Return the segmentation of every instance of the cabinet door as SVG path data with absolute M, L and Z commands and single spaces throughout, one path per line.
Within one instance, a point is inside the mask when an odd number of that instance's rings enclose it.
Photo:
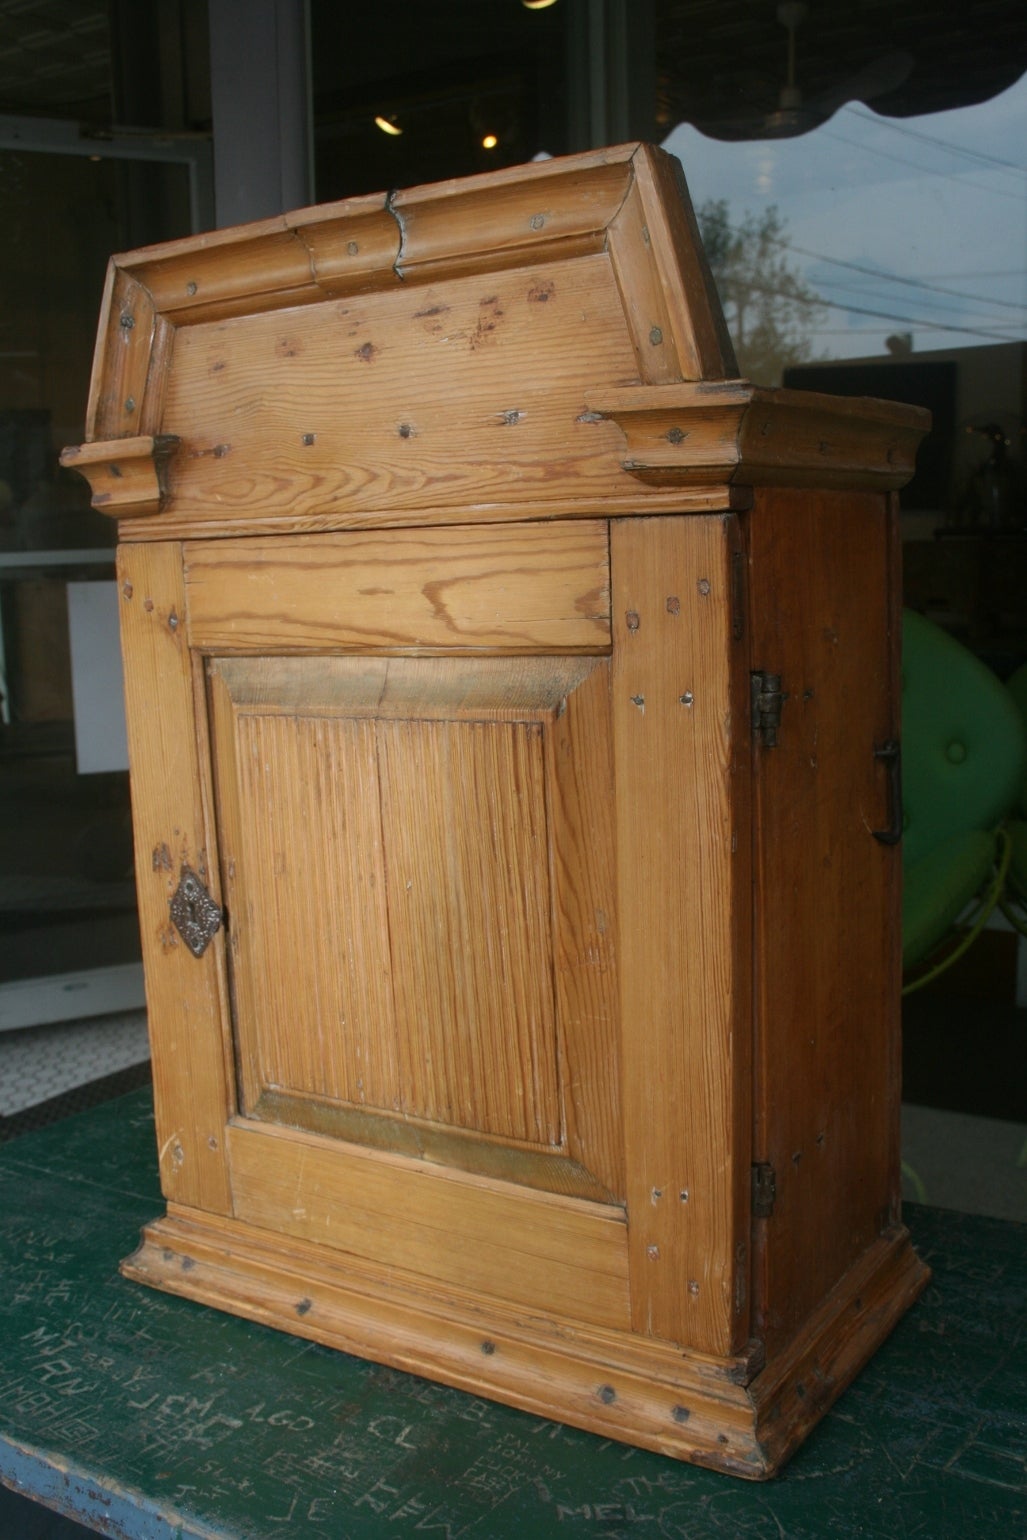
M 174 1134 L 165 1160 L 168 1195 L 274 1230 L 428 1277 L 618 1326 L 627 1320 L 626 1232 L 616 1024 L 607 530 L 604 524 L 269 541 L 203 542 L 123 553 L 123 580 L 134 588 L 125 646 L 134 658 L 134 629 L 148 629 L 166 654 L 162 679 L 149 679 L 151 702 L 177 680 L 183 728 L 175 748 L 154 749 L 142 687 L 135 703 L 137 812 L 152 825 L 140 882 L 158 872 L 151 998 L 167 1129 L 207 1116 L 190 1152 Z M 166 904 L 185 867 L 209 885 L 227 920 L 207 955 L 192 957 L 168 923 Z M 223 1157 L 220 1195 L 187 1172 L 201 1151 Z M 179 991 L 184 977 L 194 997 L 205 978 L 208 998 L 191 1008 Z M 218 993 L 224 1036 L 216 1047 L 209 1026 Z M 188 785 L 193 833 L 181 811 Z
M 747 1260 L 734 1246 L 747 1114 L 736 1069 L 740 993 L 731 938 L 749 928 L 734 899 L 739 864 L 729 702 L 736 663 L 728 656 L 730 541 L 724 520 L 627 521 L 614 531 L 614 568 L 626 596 L 612 627 L 610 530 L 604 522 L 194 542 L 124 551 L 122 569 L 141 884 L 149 893 L 148 967 L 164 1185 L 169 1197 L 405 1275 L 587 1322 L 730 1351 L 742 1328 Z M 226 921 L 200 957 L 189 952 L 168 919 L 168 903 L 186 871 L 209 888 Z

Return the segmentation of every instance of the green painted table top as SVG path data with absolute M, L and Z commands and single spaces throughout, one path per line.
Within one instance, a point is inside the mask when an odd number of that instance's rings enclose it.
M 166 1540 L 171 1536 L 302 1537 L 353 1540 L 375 1537 L 493 1540 L 593 1537 L 597 1540 L 703 1540 L 706 1536 L 762 1537 L 1010 1537 L 1027 1532 L 1027 1227 L 920 1207 L 907 1215 L 917 1245 L 935 1272 L 928 1291 L 778 1479 L 756 1486 L 670 1461 L 428 1383 L 130 1283 L 118 1276 L 117 1261 L 136 1245 L 138 1227 L 160 1211 L 149 1092 L 137 1092 L 0 1149 L 3 1287 L 0 1293 L 0 1480 L 106 1533 Z

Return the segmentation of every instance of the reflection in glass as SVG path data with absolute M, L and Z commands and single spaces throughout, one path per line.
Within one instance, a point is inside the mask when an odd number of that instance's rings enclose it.
M 80 477 L 60 469 L 57 456 L 65 444 L 82 442 L 94 340 L 109 252 L 189 231 L 189 175 L 186 165 L 141 163 L 21 150 L 1 150 L 0 169 L 0 484 L 0 984 L 128 964 L 140 956 L 133 884 L 127 772 L 115 738 L 108 758 L 82 754 L 90 716 L 120 684 L 95 662 L 105 604 L 114 607 L 114 524 L 89 508 L 89 489 Z M 80 636 L 74 693 L 68 602 Z

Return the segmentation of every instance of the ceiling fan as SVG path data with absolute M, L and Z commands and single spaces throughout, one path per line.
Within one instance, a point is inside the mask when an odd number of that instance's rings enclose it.
M 777 108 L 763 118 L 757 137 L 784 137 L 802 134 L 828 119 L 848 101 L 857 100 L 866 102 L 895 89 L 907 79 L 914 65 L 913 56 L 904 50 L 894 50 L 884 54 L 813 97 L 806 98 L 797 82 L 796 67 L 796 32 L 808 14 L 809 8 L 805 0 L 781 0 L 777 8 L 777 20 L 788 33 L 786 80 L 779 93 Z

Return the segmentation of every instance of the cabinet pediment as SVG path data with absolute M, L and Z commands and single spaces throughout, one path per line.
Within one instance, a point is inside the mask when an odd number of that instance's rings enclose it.
M 120 520 L 132 539 L 234 531 L 244 522 L 271 531 L 621 513 L 746 506 L 748 485 L 768 478 L 764 419 L 773 411 L 771 479 L 804 481 L 834 467 L 834 482 L 850 484 L 854 475 L 892 486 L 908 475 L 923 416 L 911 409 L 883 418 L 873 407 L 822 427 L 812 452 L 791 445 L 796 414 L 740 381 L 680 169 L 674 159 L 648 146 L 632 145 L 388 195 L 362 197 L 111 259 L 84 446 L 65 457 L 92 482 L 95 506 Z M 729 381 L 729 397 L 704 387 Z M 747 409 L 759 397 L 760 427 Z

